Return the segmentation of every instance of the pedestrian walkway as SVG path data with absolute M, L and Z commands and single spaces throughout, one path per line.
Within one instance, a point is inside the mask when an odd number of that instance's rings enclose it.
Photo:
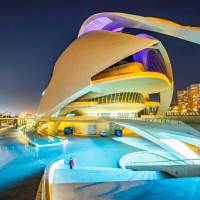
M 54 175 L 54 180 L 53 184 L 74 183 L 100 182 L 104 182 L 123 181 L 144 180 L 150 180 L 161 179 L 170 177 L 163 173 L 158 171 L 137 171 L 127 170 L 117 169 L 119 170 L 114 169 L 98 168 L 100 169 L 94 168 L 95 169 L 90 168 L 86 168 L 80 169 L 82 168 L 78 169 L 70 170 L 63 169 L 59 169 L 55 170 Z

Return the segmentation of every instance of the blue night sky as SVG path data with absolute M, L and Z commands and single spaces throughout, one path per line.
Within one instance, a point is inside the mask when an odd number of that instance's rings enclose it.
M 62 1 L 58 0 L 22 1 L 8 1 L 0 0 L 0 99 L 0 111 L 10 110 L 14 112 L 27 111 L 33 111 L 37 109 L 42 92 L 45 88 L 52 72 L 55 61 L 65 48 L 76 38 L 80 26 L 85 19 L 94 13 L 107 11 L 122 12 L 145 16 L 152 16 L 169 19 L 184 25 L 200 26 L 200 1 L 196 0 L 185 1 L 173 0 L 175 1 L 165 0 L 77 0 Z M 175 90 L 179 89 L 183 89 L 190 84 L 200 82 L 200 66 L 199 62 L 200 54 L 200 45 L 194 44 L 171 37 L 158 34 L 150 33 L 161 41 L 166 48 L 170 57 L 174 73 L 175 83 Z

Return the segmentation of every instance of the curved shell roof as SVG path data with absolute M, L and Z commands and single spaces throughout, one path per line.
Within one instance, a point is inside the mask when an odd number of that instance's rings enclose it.
M 79 95 L 85 94 L 75 94 L 81 90 L 87 92 L 87 88 L 90 84 L 91 77 L 98 73 L 117 62 L 137 52 L 150 47 L 159 43 L 159 41 L 154 39 L 144 38 L 122 33 L 111 32 L 105 31 L 99 32 L 92 32 L 83 35 L 75 40 L 62 54 L 57 61 L 54 68 L 53 75 L 49 84 L 41 101 L 39 109 L 39 113 L 53 112 L 64 104 L 69 103 L 79 97 Z
M 121 13 L 110 12 L 106 12 L 104 13 L 100 13 L 93 15 L 86 20 L 82 25 L 79 32 L 79 36 L 87 32 L 93 31 L 96 30 L 104 30 L 119 31 L 123 29 L 124 28 L 133 28 L 152 31 L 172 36 L 192 42 L 199 44 L 200 44 L 200 27 L 196 27 L 186 26 L 181 25 L 168 20 L 152 17 L 146 17 L 129 14 Z
M 167 73 L 171 80 L 173 88 L 173 80 L 171 67 L 169 59 L 165 50 L 161 43 L 157 40 L 152 38 L 146 38 L 123 33 L 119 32 L 126 28 L 134 28 L 153 31 L 169 35 L 189 41 L 200 44 L 200 27 L 195 27 L 183 26 L 170 21 L 157 18 L 139 16 L 121 13 L 99 13 L 88 18 L 81 27 L 78 38 L 64 51 L 57 61 L 54 68 L 53 75 L 47 88 L 41 100 L 39 108 L 39 114 L 45 114 L 54 112 L 63 106 L 71 102 L 90 91 L 91 84 L 90 83 L 91 77 L 116 63 L 121 60 L 142 50 L 148 48 L 155 48 L 159 49 L 165 61 Z M 160 95 L 163 102 L 163 110 L 170 102 L 170 98 L 165 98 L 167 95 L 172 97 L 172 89 L 171 87 Z

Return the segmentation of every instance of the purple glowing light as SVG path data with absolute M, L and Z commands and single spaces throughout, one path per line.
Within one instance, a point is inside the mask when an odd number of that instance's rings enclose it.
M 83 34 L 88 32 L 102 30 L 106 30 L 114 32 L 120 32 L 125 28 L 123 27 L 118 23 L 111 20 L 110 18 L 106 17 L 100 17 L 96 19 L 95 19 L 88 23 L 80 33 L 79 36 Z
M 88 23 L 85 27 L 83 31 L 84 32 L 80 34 L 86 33 L 92 31 L 98 30 L 102 30 L 103 28 L 104 27 L 109 24 L 112 23 L 112 19 L 111 21 L 108 17 L 102 17 L 98 18 Z
M 139 62 L 143 64 L 146 71 L 150 71 L 159 72 L 165 74 L 168 78 L 168 75 L 166 69 L 165 62 L 159 50 L 155 49 L 151 49 L 147 48 L 133 55 L 132 56 L 135 62 Z M 145 34 L 138 34 L 137 36 L 145 38 L 155 39 L 155 38 L 149 35 Z

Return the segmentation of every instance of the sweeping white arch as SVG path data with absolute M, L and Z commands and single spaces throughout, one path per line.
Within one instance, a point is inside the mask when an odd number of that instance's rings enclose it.
M 54 112 L 84 95 L 93 90 L 98 86 L 91 82 L 91 78 L 95 75 L 123 59 L 134 54 L 146 49 L 157 49 L 161 54 L 165 64 L 166 76 L 162 74 L 159 77 L 153 73 L 145 71 L 139 74 L 134 74 L 131 80 L 135 81 L 137 75 L 142 81 L 144 77 L 149 77 L 149 80 L 158 81 L 156 86 L 162 82 L 163 86 L 159 89 L 160 95 L 160 108 L 158 114 L 165 112 L 171 101 L 173 90 L 173 78 L 171 66 L 167 53 L 160 41 L 150 37 L 141 37 L 140 35 L 136 36 L 120 32 L 125 28 L 134 28 L 153 31 L 169 35 L 189 41 L 200 44 L 200 28 L 184 26 L 166 20 L 149 17 L 144 17 L 121 13 L 99 13 L 88 18 L 81 27 L 78 38 L 63 52 L 56 62 L 51 80 L 41 100 L 38 113 L 42 115 L 49 114 Z M 154 87 L 149 87 L 148 93 L 152 93 L 159 92 Z M 137 82 L 142 86 L 143 82 Z M 162 80 L 166 80 L 163 83 Z
M 146 17 L 135 15 L 122 13 L 108 12 L 103 12 L 105 13 L 101 13 L 95 14 L 88 18 L 82 25 L 79 32 L 79 36 L 81 35 L 85 32 L 97 30 L 119 30 L 125 28 L 133 28 L 152 31 L 175 37 L 195 43 L 200 44 L 200 27 L 196 27 L 186 26 L 181 25 L 168 20 L 159 18 L 151 17 Z M 99 25 L 94 23 L 96 19 L 102 19 L 102 22 L 101 20 L 99 21 Z M 92 25 L 89 28 L 88 25 Z

